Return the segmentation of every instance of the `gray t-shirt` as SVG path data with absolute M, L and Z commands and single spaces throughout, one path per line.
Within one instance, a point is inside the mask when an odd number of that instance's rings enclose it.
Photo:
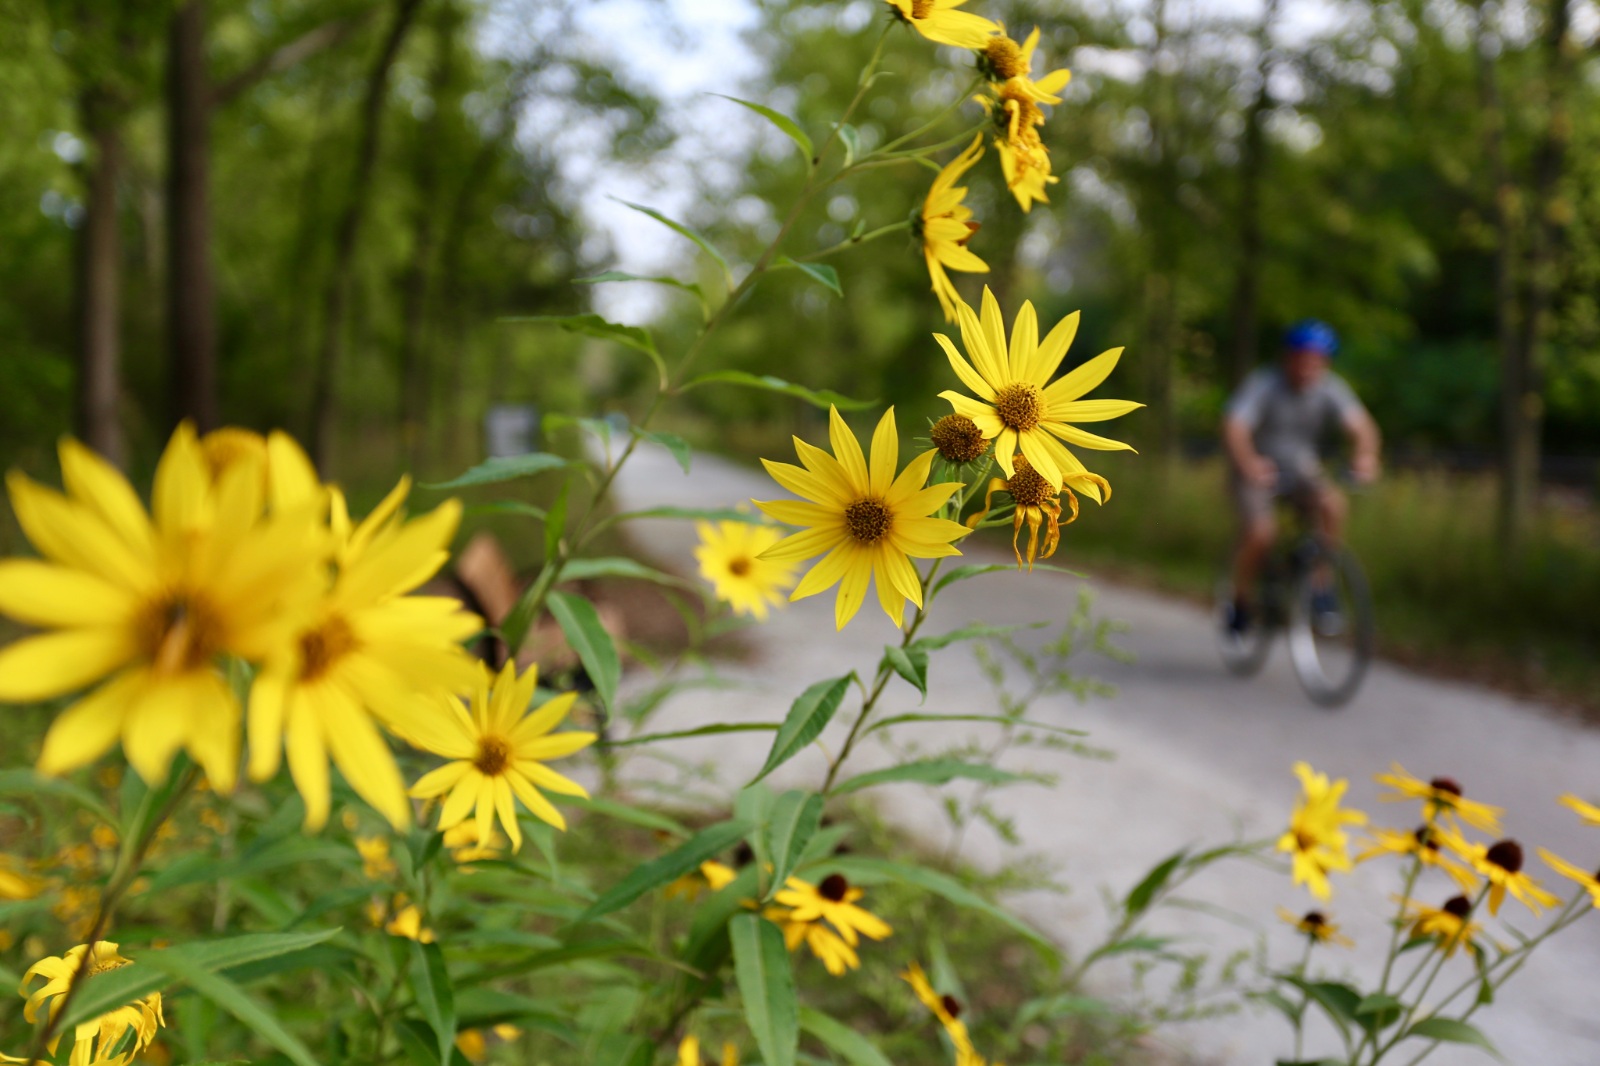
M 1239 419 L 1251 428 L 1255 448 L 1287 474 L 1310 476 L 1320 471 L 1319 443 L 1330 431 L 1366 410 L 1345 380 L 1330 371 L 1302 392 L 1292 389 L 1277 366 L 1267 366 L 1252 372 L 1231 398 L 1225 410 L 1226 416 Z

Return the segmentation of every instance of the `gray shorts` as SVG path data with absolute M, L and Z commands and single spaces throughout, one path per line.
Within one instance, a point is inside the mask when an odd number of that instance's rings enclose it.
M 1308 512 L 1314 509 L 1320 496 L 1331 486 L 1322 472 L 1291 474 L 1281 471 L 1278 483 L 1273 486 L 1263 486 L 1246 480 L 1235 470 L 1230 470 L 1230 491 L 1236 512 L 1241 522 L 1246 523 L 1273 518 L 1277 502 L 1281 500 Z

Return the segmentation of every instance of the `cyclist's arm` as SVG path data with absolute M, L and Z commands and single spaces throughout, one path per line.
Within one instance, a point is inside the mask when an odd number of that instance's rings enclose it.
M 1275 482 L 1277 474 L 1276 465 L 1257 451 L 1253 441 L 1254 427 L 1239 413 L 1230 413 L 1224 416 L 1222 435 L 1224 447 L 1230 460 L 1243 477 L 1252 482 L 1269 484 Z
M 1342 420 L 1344 427 L 1352 445 L 1352 474 L 1358 482 L 1368 482 L 1377 478 L 1381 468 L 1381 433 L 1375 421 L 1363 406 L 1347 411 Z

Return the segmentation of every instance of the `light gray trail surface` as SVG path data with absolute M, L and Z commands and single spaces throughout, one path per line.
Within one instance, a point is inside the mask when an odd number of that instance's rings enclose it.
M 1397 760 L 1418 776 L 1452 775 L 1469 796 L 1506 807 L 1506 831 L 1526 845 L 1531 873 L 1565 896 L 1569 886 L 1540 865 L 1532 848 L 1541 844 L 1587 868 L 1600 864 L 1600 829 L 1587 829 L 1555 800 L 1563 792 L 1600 796 L 1600 734 L 1560 719 L 1548 708 L 1479 688 L 1432 679 L 1379 661 L 1353 703 L 1340 711 L 1318 710 L 1299 691 L 1281 646 L 1259 678 L 1228 677 L 1217 659 L 1208 614 L 1192 604 L 1091 580 L 1098 612 L 1129 623 L 1121 644 L 1137 657 L 1129 666 L 1088 658 L 1075 665 L 1117 686 L 1116 697 L 1080 704 L 1063 695 L 1034 707 L 1035 718 L 1089 731 L 1088 743 L 1114 751 L 1115 761 L 1099 762 L 1048 749 L 1021 752 L 1005 768 L 1053 773 L 1055 786 L 1017 785 L 994 796 L 999 811 L 1014 819 L 1026 851 L 1050 858 L 1073 892 L 1014 900 L 1020 913 L 1072 951 L 1094 944 L 1108 925 L 1102 889 L 1123 893 L 1163 856 L 1183 846 L 1276 835 L 1285 824 L 1298 789 L 1290 768 L 1299 758 L 1351 783 L 1350 800 L 1380 824 L 1411 829 L 1420 818 L 1415 804 L 1381 804 L 1372 775 Z M 835 633 L 831 592 L 792 605 L 747 634 L 755 652 L 750 661 L 720 667 L 736 688 L 679 692 L 650 722 L 652 732 L 724 721 L 777 721 L 807 684 L 854 670 L 870 676 L 885 644 L 899 639 L 871 596 L 844 633 Z M 1474 1017 L 1515 1066 L 1596 1066 L 1600 1059 L 1600 915 L 1543 947 L 1495 1004 Z M 1275 964 L 1298 959 L 1300 938 L 1274 916 L 1275 907 L 1309 910 L 1314 902 L 1284 874 L 1237 862 L 1204 875 L 1187 895 L 1246 917 L 1252 929 L 1185 910 L 1162 915 L 1155 926 L 1221 956 L 1264 940 Z M 615 484 L 621 507 L 720 507 L 788 495 L 761 473 L 701 454 L 687 478 L 666 453 L 646 448 L 632 459 Z M 1070 615 L 1083 581 L 1038 571 L 984 576 L 946 588 L 923 631 L 932 634 L 974 623 L 1062 622 Z M 1331 976 L 1347 973 L 1374 988 L 1400 878 L 1398 862 L 1378 860 L 1340 878 L 1329 910 L 1358 944 L 1352 952 L 1330 947 L 1321 954 Z M 1253 1011 L 1240 1016 L 1166 1027 L 1158 1036 L 1166 1049 L 1197 1061 L 1265 1065 L 1290 1056 L 1289 1028 L 1271 1011 Z M 764 758 L 771 734 L 742 733 L 664 744 L 674 757 L 706 766 L 729 791 L 749 780 Z M 964 645 L 934 656 L 926 712 L 983 713 L 993 708 L 993 694 Z M 937 847 L 948 833 L 932 791 L 904 784 L 872 793 L 886 818 Z M 642 549 L 685 575 L 694 573 L 692 524 L 651 520 L 631 526 Z M 777 785 L 820 785 L 825 758 L 815 745 L 775 774 Z M 967 835 L 962 855 L 987 868 L 1019 854 L 980 829 Z M 988 726 L 942 723 L 916 735 L 928 749 L 954 745 Z M 885 714 L 918 710 L 918 692 L 896 678 L 883 705 Z M 1444 1066 L 1492 1062 L 1476 1050 L 1443 1047 L 1426 1061 Z M 858 700 L 852 695 L 821 740 L 836 752 Z M 1428 876 L 1418 892 L 1438 905 L 1453 892 L 1442 876 Z M 627 771 L 637 781 L 666 776 L 662 764 L 640 758 Z M 1304 1058 L 1336 1051 L 1331 1032 L 1315 1030 Z M 862 770 L 888 758 L 871 740 L 858 748 Z M 1526 932 L 1538 926 L 1509 899 L 1504 910 Z M 1073 565 L 1070 526 L 1054 563 Z M 983 562 L 1011 559 L 975 546 L 967 554 Z M 1115 978 L 1100 987 L 1115 995 L 1123 984 Z M 1471 972 L 1457 959 L 1445 975 Z M 634 689 L 648 680 L 641 671 L 628 679 Z

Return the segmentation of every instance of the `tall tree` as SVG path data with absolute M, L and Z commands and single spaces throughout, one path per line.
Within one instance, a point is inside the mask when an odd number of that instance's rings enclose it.
M 120 106 L 111 89 L 102 82 L 85 87 L 80 97 L 80 115 L 90 148 L 85 163 L 86 196 L 79 238 L 77 297 L 78 339 L 76 425 L 80 438 L 114 464 L 121 465 L 125 457 L 120 410 L 121 392 L 121 281 L 122 247 L 118 214 L 118 187 L 123 161 Z
M 168 268 L 167 289 L 171 402 L 174 419 L 190 419 L 203 431 L 218 424 L 216 345 L 215 284 L 211 258 L 210 153 L 211 86 L 205 48 L 207 0 L 187 0 L 175 9 L 170 24 L 168 50 Z
M 1267 147 L 1265 141 L 1265 119 L 1273 104 L 1270 83 L 1273 53 L 1272 37 L 1281 0 L 1267 0 L 1256 34 L 1255 94 L 1244 114 L 1244 125 L 1238 168 L 1238 259 L 1232 300 L 1229 345 L 1225 364 L 1226 384 L 1237 387 L 1259 356 L 1261 279 L 1264 262 L 1261 192 L 1267 166 Z

